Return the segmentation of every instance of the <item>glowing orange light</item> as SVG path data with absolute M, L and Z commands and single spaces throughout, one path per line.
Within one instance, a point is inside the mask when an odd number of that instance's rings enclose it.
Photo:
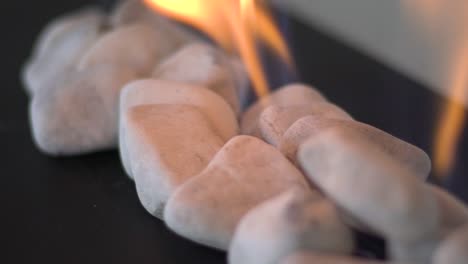
M 444 108 L 441 114 L 439 122 L 437 126 L 434 141 L 434 167 L 436 175 L 440 177 L 444 177 L 448 175 L 452 169 L 454 164 L 457 151 L 457 147 L 463 130 L 465 125 L 465 110 L 463 102 L 468 94 L 468 32 L 464 32 L 459 35 L 448 59 L 449 68 L 447 78 L 448 84 L 447 88 L 450 92 L 450 100 Z M 459 15 L 459 19 L 455 20 L 455 27 L 465 28 L 468 23 L 466 5 L 461 8 L 456 8 L 455 2 L 443 0 L 404 0 L 406 5 L 411 9 L 411 13 L 419 15 L 420 20 L 415 22 L 422 22 L 429 35 L 442 36 L 444 33 L 439 31 L 447 27 L 440 28 L 436 25 L 444 25 L 447 21 L 447 12 L 452 17 Z M 454 10 L 462 13 L 453 14 Z
M 287 63 L 292 65 L 292 60 L 287 46 L 283 38 L 265 4 L 254 0 L 144 0 L 147 5 L 153 9 L 163 14 L 193 26 L 200 30 L 211 37 L 220 45 L 228 51 L 238 53 L 246 66 L 254 86 L 259 97 L 263 97 L 269 93 L 269 88 L 257 49 L 257 42 L 262 41 Z

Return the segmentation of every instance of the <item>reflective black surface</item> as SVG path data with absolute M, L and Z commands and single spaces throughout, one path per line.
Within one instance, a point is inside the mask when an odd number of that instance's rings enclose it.
M 1 175 L 0 194 L 2 205 L 0 222 L 3 253 L 0 257 L 1 263 L 219 263 L 225 263 L 224 254 L 194 244 L 176 236 L 166 229 L 163 223 L 149 216 L 139 204 L 133 185 L 124 174 L 116 152 L 102 153 L 83 157 L 64 159 L 51 159 L 39 153 L 33 145 L 28 125 L 27 98 L 18 79 L 19 67 L 29 53 L 34 37 L 48 20 L 68 10 L 72 10 L 87 1 L 20 1 L 10 1 L 2 10 L 1 25 L 5 36 L 2 40 L 3 59 L 0 77 L 2 86 L 0 100 L 0 153 Z M 434 126 L 438 110 L 444 100 L 420 85 L 339 43 L 299 23 L 292 21 L 287 32 L 290 36 L 297 60 L 300 78 L 319 87 L 330 99 L 346 109 L 358 119 L 378 127 L 421 147 L 430 153 Z M 464 163 L 468 142 L 463 140 L 456 172 L 447 180 L 447 185 L 461 197 L 468 200 L 466 169 Z

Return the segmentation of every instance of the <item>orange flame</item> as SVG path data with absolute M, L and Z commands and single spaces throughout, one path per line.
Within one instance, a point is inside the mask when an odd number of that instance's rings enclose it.
M 466 98 L 468 85 L 468 42 L 464 42 L 458 52 L 456 52 L 456 57 L 454 60 L 453 76 L 451 78 L 451 98 L 444 110 L 443 110 L 436 133 L 434 148 L 434 165 L 436 174 L 441 177 L 448 175 L 452 169 L 454 165 L 457 148 L 465 123 L 465 108 L 463 102 L 464 98 Z
M 269 88 L 259 55 L 257 51 L 257 41 L 262 41 L 285 61 L 292 66 L 292 59 L 287 46 L 268 9 L 265 4 L 255 0 L 144 0 L 147 5 L 153 9 L 161 13 L 193 26 L 212 37 L 215 41 L 225 49 L 229 51 L 238 53 L 246 66 L 254 86 L 259 97 L 263 97 L 269 93 Z
M 447 88 L 450 92 L 450 100 L 444 108 L 441 114 L 436 130 L 434 141 L 434 166 L 435 174 L 439 177 L 445 177 L 450 173 L 453 168 L 458 146 L 465 124 L 465 114 L 464 101 L 468 93 L 468 31 L 458 34 L 455 44 L 452 48 L 448 58 L 449 69 L 448 74 L 448 84 Z M 419 15 L 421 20 L 425 26 L 428 33 L 439 37 L 443 35 L 444 29 L 456 27 L 465 28 L 466 24 L 468 23 L 466 9 L 468 5 L 458 6 L 462 2 L 458 2 L 443 0 L 405 0 L 408 7 Z M 442 24 L 442 28 L 437 26 Z M 449 16 L 452 20 L 448 21 Z

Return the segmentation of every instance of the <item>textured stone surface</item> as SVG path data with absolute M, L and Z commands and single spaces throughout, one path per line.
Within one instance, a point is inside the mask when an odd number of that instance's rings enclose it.
M 425 183 L 415 176 L 399 162 L 377 147 L 367 139 L 355 134 L 338 128 L 327 130 L 312 138 L 303 145 L 299 153 L 299 160 L 307 175 L 312 181 L 343 209 L 367 225 L 379 234 L 390 240 L 407 241 L 414 241 L 424 237 L 438 227 L 438 212 L 437 201 L 429 187 Z
M 325 102 L 320 102 L 320 103 L 286 106 L 271 106 L 265 109 L 260 116 L 259 121 L 259 126 L 262 138 L 269 143 L 278 148 L 280 144 L 284 134 L 296 121 L 305 116 L 315 116 L 323 118 L 352 120 L 352 117 L 340 108 L 335 105 Z
M 306 140 L 314 138 L 325 130 L 335 130 L 354 135 L 362 139 L 370 142 L 404 166 L 409 169 L 411 173 L 422 179 L 426 179 L 431 169 L 431 162 L 428 156 L 424 151 L 389 134 L 376 128 L 356 121 L 321 118 L 316 116 L 308 116 L 300 119 L 290 127 L 284 135 L 279 149 L 291 160 L 296 162 L 297 158 L 297 150 Z
M 299 84 L 290 84 L 281 88 L 270 95 L 263 98 L 248 108 L 244 113 L 241 120 L 241 132 L 247 135 L 251 135 L 259 137 L 261 135 L 258 122 L 261 114 L 267 107 L 272 106 L 312 105 L 319 102 L 325 102 L 326 100 L 319 92 L 310 86 Z
M 279 152 L 271 146 L 256 138 L 247 136 L 238 136 L 229 141 L 218 153 L 203 172 L 180 187 L 174 194 L 169 201 L 166 208 L 164 218 L 169 227 L 177 233 L 187 238 L 202 244 L 224 250 L 228 248 L 236 227 L 240 220 L 247 212 L 261 203 L 291 188 L 298 186 L 306 188 L 307 184 L 303 175 Z
M 144 105 L 131 108 L 126 112 L 128 123 L 126 127 L 126 137 L 128 156 L 130 161 L 140 200 L 148 212 L 161 219 L 164 205 L 176 188 L 192 177 L 197 175 L 204 169 L 224 143 L 214 130 L 208 119 L 199 108 L 192 105 L 164 104 Z
M 31 57 L 25 65 L 23 69 L 22 76 L 23 83 L 27 91 L 32 95 L 43 87 L 48 86 L 53 86 L 58 79 L 74 71 L 76 65 L 83 55 L 97 40 L 103 31 L 105 17 L 98 9 L 86 8 L 64 16 L 52 21 L 43 31 L 40 35 Z
M 231 106 L 238 115 L 240 111 L 240 102 L 237 91 L 245 88 L 237 86 L 242 84 L 242 81 L 235 79 L 238 78 L 234 72 L 234 68 L 232 60 L 220 50 L 212 45 L 201 43 L 193 43 L 185 46 L 158 66 L 153 73 L 153 78 L 199 85 L 207 87 L 225 99 Z
M 243 218 L 236 231 L 229 253 L 229 264 L 270 264 L 279 263 L 282 259 L 299 250 L 308 250 L 322 253 L 351 254 L 354 248 L 352 230 L 344 224 L 340 218 L 338 211 L 332 203 L 317 192 L 301 189 L 294 189 L 270 200 L 253 209 Z
M 141 80 L 133 82 L 127 85 L 122 92 L 120 103 L 120 132 L 119 136 L 120 140 L 119 144 L 122 161 L 126 170 L 130 177 L 133 175 L 130 163 L 127 156 L 126 135 L 125 127 L 128 122 L 124 114 L 130 108 L 136 106 L 150 104 L 182 104 L 196 106 L 205 114 L 216 132 L 224 142 L 238 134 L 238 125 L 236 117 L 231 107 L 218 95 L 206 88 L 198 86 L 166 81 L 147 79 L 149 80 Z
M 35 142 L 42 151 L 50 155 L 58 156 L 83 154 L 108 149 L 115 148 L 117 144 L 118 114 L 118 103 L 120 90 L 127 82 L 135 78 L 135 74 L 125 68 L 106 66 L 93 68 L 70 75 L 61 76 L 51 86 L 45 87 L 33 97 L 30 108 L 31 123 Z

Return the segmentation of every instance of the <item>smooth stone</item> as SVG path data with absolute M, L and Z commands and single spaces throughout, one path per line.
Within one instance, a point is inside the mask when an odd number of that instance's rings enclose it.
M 308 250 L 319 253 L 349 255 L 354 249 L 353 232 L 344 224 L 337 209 L 333 203 L 316 192 L 302 189 L 294 189 L 268 201 L 251 210 L 242 220 L 237 228 L 234 238 L 229 251 L 229 264 L 275 264 L 297 250 Z
M 281 152 L 294 162 L 297 163 L 297 152 L 300 146 L 309 139 L 315 138 L 325 130 L 338 130 L 347 133 L 353 134 L 374 144 L 379 149 L 393 158 L 403 166 L 409 169 L 412 174 L 422 179 L 426 179 L 430 173 L 431 167 L 431 161 L 427 154 L 422 150 L 383 131 L 363 123 L 351 120 L 322 118 L 315 116 L 307 116 L 296 121 L 287 131 L 284 135 L 279 148 Z
M 374 260 L 361 259 L 353 257 L 348 256 L 328 255 L 317 254 L 316 252 L 300 252 L 292 255 L 284 259 L 280 264 L 411 264 L 407 263 L 387 262 Z
M 115 148 L 117 144 L 118 112 L 118 103 L 120 90 L 126 83 L 136 78 L 136 74 L 128 69 L 112 66 L 96 67 L 84 71 L 62 76 L 51 85 L 40 90 L 33 98 L 30 108 L 31 123 L 35 142 L 41 151 L 52 156 L 65 156 L 83 154 Z
M 130 177 L 134 177 L 127 153 L 127 148 L 125 140 L 126 136 L 126 128 L 127 121 L 124 113 L 129 109 L 135 106 L 150 104 L 185 104 L 199 107 L 207 117 L 216 132 L 222 139 L 225 142 L 237 135 L 239 130 L 236 116 L 232 109 L 223 98 L 208 89 L 203 87 L 176 82 L 149 79 L 145 80 L 139 80 L 128 84 L 123 90 L 121 94 L 120 105 L 120 121 L 119 146 L 122 162 L 127 173 Z
M 468 225 L 465 226 L 454 231 L 440 246 L 435 253 L 433 259 L 433 264 L 466 264 L 468 260 Z
M 400 162 L 378 147 L 367 138 L 363 137 L 357 133 L 337 128 L 332 128 L 321 132 L 302 145 L 299 152 L 299 161 L 310 180 L 341 208 L 348 214 L 356 218 L 378 234 L 389 240 L 398 241 L 417 241 L 438 228 L 439 221 L 437 201 L 429 187 L 421 179 L 417 177 Z
M 468 225 L 468 208 L 460 201 L 444 190 L 434 186 L 428 186 L 437 201 L 438 213 L 438 224 L 437 228 L 427 233 L 424 238 L 420 238 L 415 241 L 388 241 L 389 249 L 388 248 L 389 254 L 392 259 L 410 261 L 414 263 L 428 263 L 436 250 L 440 245 L 442 241 L 446 240 L 449 235 L 465 225 Z
M 160 104 L 156 105 L 144 105 L 131 108 L 126 113 L 128 122 L 126 132 L 127 149 L 135 180 L 140 201 L 150 214 L 162 219 L 162 212 L 167 201 L 175 189 L 194 176 L 198 175 L 208 164 L 223 145 L 223 141 L 215 132 L 209 121 L 200 108 L 190 105 L 170 104 Z
M 120 27 L 102 36 L 89 50 L 82 58 L 78 65 L 78 69 L 86 69 L 98 65 L 119 65 L 129 67 L 142 75 L 150 74 L 155 65 L 175 51 L 184 43 L 179 40 L 165 35 L 148 24 L 141 23 Z
M 352 120 L 353 118 L 347 113 L 337 106 L 326 102 L 320 102 L 320 103 L 286 106 L 271 106 L 265 109 L 260 116 L 259 121 L 259 126 L 261 133 L 263 139 L 274 146 L 279 147 L 284 134 L 295 122 L 303 117 L 310 116 L 317 116 L 322 118 L 339 119 Z
M 233 71 L 230 58 L 220 50 L 212 45 L 201 43 L 193 43 L 185 46 L 159 65 L 154 71 L 152 76 L 157 79 L 175 81 L 203 86 L 207 87 L 225 99 L 231 106 L 238 115 L 240 111 L 240 104 L 237 92 L 240 88 L 235 87 L 240 82 L 235 80 L 236 76 Z
M 168 201 L 164 214 L 164 218 L 168 226 L 178 234 L 201 244 L 223 250 L 227 250 L 235 231 L 237 225 L 244 215 L 261 203 L 290 189 L 296 187 L 308 188 L 308 184 L 299 170 L 295 167 L 278 151 L 273 147 L 257 138 L 246 136 L 238 136 L 229 141 L 218 153 L 203 172 L 180 187 Z
M 32 95 L 43 87 L 48 86 L 57 79 L 70 72 L 74 71 L 76 65 L 85 52 L 95 43 L 103 31 L 105 17 L 98 9 L 87 8 L 59 18 L 53 21 L 42 31 L 37 42 L 36 42 L 32 56 L 24 66 L 22 72 L 22 81 L 28 93 Z
M 247 109 L 244 113 L 241 120 L 241 130 L 242 134 L 260 137 L 261 135 L 259 127 L 259 119 L 262 112 L 268 107 L 273 105 L 278 106 L 307 105 L 312 105 L 321 102 L 326 102 L 326 99 L 315 89 L 309 86 L 301 84 L 290 84 L 283 87 L 269 95 L 261 99 Z

